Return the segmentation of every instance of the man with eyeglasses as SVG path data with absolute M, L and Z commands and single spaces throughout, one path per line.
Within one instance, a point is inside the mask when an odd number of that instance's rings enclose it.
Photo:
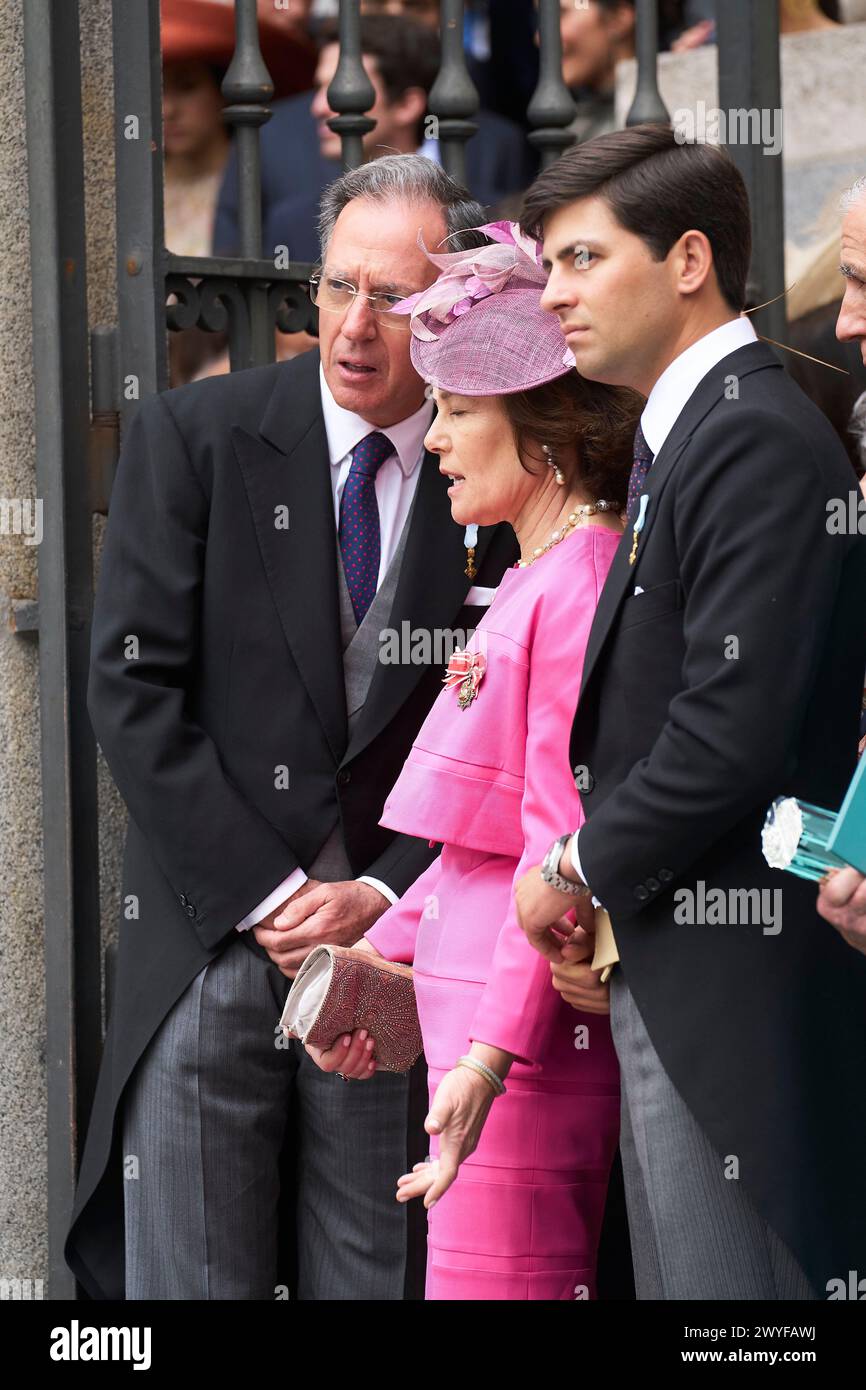
M 311 288 L 319 309 L 320 347 L 293 360 L 191 384 L 144 401 L 125 440 L 115 482 L 94 616 L 89 708 L 99 742 L 129 810 L 115 998 L 66 1253 L 91 1297 L 139 1299 L 395 1299 L 424 1297 L 425 1217 L 396 1202 L 396 1177 L 425 1156 L 426 1078 L 422 1062 L 409 1075 L 377 1074 L 363 1088 L 324 1073 L 277 1026 L 291 980 L 315 944 L 354 944 L 433 860 L 437 847 L 379 827 L 382 804 L 442 683 L 436 637 L 471 631 L 518 550 L 509 527 L 479 527 L 474 580 L 467 577 L 463 532 L 451 520 L 446 480 L 422 445 L 434 408 L 410 363 L 407 318 L 388 312 L 395 301 L 431 284 L 436 270 L 420 248 L 459 248 L 459 231 L 483 222 L 483 210 L 431 160 L 393 155 L 346 174 L 327 190 L 321 209 L 322 267 Z M 414 642 L 401 663 L 383 661 L 385 634 L 404 628 L 433 637 L 423 661 Z

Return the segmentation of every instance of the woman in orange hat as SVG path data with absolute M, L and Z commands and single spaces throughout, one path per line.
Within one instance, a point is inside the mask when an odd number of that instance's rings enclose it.
M 230 149 L 230 132 L 222 117 L 225 102 L 220 88 L 234 51 L 234 5 L 231 0 L 161 0 L 161 43 L 163 71 L 164 206 L 165 244 L 170 251 L 182 256 L 206 256 L 212 253 L 215 211 Z M 277 96 L 285 96 L 311 86 L 316 57 L 313 42 L 282 12 L 259 5 L 259 34 L 262 54 Z M 224 336 L 191 331 L 171 335 L 172 385 L 188 380 L 204 363 L 224 347 Z
M 212 249 L 213 220 L 219 187 L 229 150 L 229 133 L 221 114 L 225 103 L 220 88 L 234 51 L 234 6 L 231 0 L 161 0 L 161 43 L 163 63 L 163 129 L 165 157 L 165 222 L 167 247 L 179 255 L 207 255 Z M 305 90 L 311 85 L 316 53 L 311 39 L 271 8 L 259 6 L 259 35 L 263 56 L 278 97 Z

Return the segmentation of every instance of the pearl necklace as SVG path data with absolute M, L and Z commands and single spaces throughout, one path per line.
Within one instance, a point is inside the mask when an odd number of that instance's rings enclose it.
M 602 512 L 613 510 L 613 505 L 601 499 L 594 503 L 586 504 L 572 511 L 563 525 L 552 533 L 548 541 L 541 546 L 535 548 L 530 558 L 518 560 L 515 567 L 527 567 L 557 544 L 574 529 L 578 526 L 583 518 Z

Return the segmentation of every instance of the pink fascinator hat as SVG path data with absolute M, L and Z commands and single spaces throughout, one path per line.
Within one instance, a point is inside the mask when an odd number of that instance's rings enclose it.
M 540 265 L 540 243 L 522 233 L 517 223 L 498 221 L 477 228 L 494 243 L 448 254 L 428 252 L 419 231 L 418 245 L 441 271 L 434 284 L 402 301 L 391 312 L 411 315 L 410 359 L 421 377 L 441 390 L 468 396 L 494 396 L 528 390 L 575 370 L 574 357 L 565 343 L 557 319 L 539 307 L 546 276 Z

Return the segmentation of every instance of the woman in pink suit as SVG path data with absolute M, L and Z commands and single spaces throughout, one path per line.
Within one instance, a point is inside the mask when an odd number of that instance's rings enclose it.
M 596 1255 L 609 1172 L 618 1138 L 619 1080 L 607 1015 L 606 990 L 587 968 L 592 942 L 578 931 L 551 979 L 551 965 L 530 948 L 515 918 L 514 885 L 545 853 L 563 825 L 580 826 L 583 812 L 568 757 L 568 739 L 593 612 L 620 536 L 638 397 L 579 379 L 556 322 L 538 308 L 544 278 L 534 244 L 510 224 L 490 224 L 493 246 L 431 258 L 443 268 L 434 286 L 399 307 L 412 313 L 412 362 L 433 387 L 438 411 L 425 441 L 449 476 L 452 516 L 460 525 L 512 522 L 521 546 L 521 561 L 505 575 L 466 649 L 451 658 L 443 687 L 386 802 L 380 824 L 442 844 L 441 853 L 401 900 L 383 915 L 358 946 L 412 965 L 429 1076 L 431 1160 L 398 1180 L 398 1201 L 423 1196 L 429 1216 L 427 1299 L 568 1299 L 594 1297 Z M 376 1069 L 372 1041 L 359 1033 L 324 1050 L 308 1049 L 324 1069 L 362 1080 Z M 564 941 L 573 924 L 563 918 Z

